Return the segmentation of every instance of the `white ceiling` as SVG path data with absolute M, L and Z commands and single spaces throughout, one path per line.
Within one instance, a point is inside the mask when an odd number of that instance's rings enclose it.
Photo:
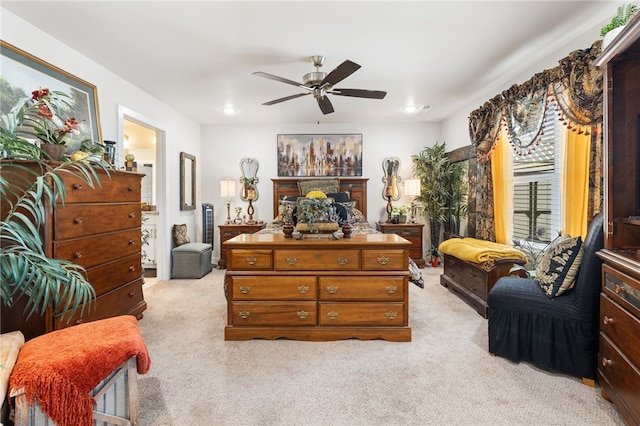
M 476 97 L 484 101 L 513 84 L 516 76 L 571 40 L 610 19 L 618 5 L 618 1 L 409 1 L 282 1 L 162 1 L 3 1 L 2 6 L 154 96 L 202 124 L 230 123 L 314 123 L 440 121 Z M 389 92 L 384 100 L 329 96 L 336 112 L 323 116 L 311 95 L 270 106 L 262 106 L 263 102 L 303 92 L 296 87 L 252 75 L 253 71 L 261 71 L 301 82 L 304 74 L 314 70 L 308 58 L 312 55 L 324 55 L 326 59 L 321 71 L 328 72 L 348 58 L 363 67 L 335 87 L 380 90 Z M 431 110 L 413 116 L 402 114 L 406 104 L 433 105 Z M 228 104 L 239 112 L 227 117 L 222 110 Z M 593 41 L 600 37 L 596 30 Z

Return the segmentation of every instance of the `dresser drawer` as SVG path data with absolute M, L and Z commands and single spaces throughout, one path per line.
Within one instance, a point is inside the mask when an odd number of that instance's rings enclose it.
M 273 266 L 272 257 L 272 250 L 256 250 L 232 249 L 229 253 L 228 266 L 229 270 L 245 271 L 250 270 L 272 270 Z
M 232 298 L 235 300 L 316 300 L 316 276 L 283 276 L 279 277 L 273 276 L 235 276 L 231 278 L 232 282 Z
M 608 296 L 601 294 L 600 313 L 600 331 L 606 335 L 629 359 L 635 365 L 640 366 L 640 347 L 638 344 L 638 339 L 640 335 L 640 319 L 633 316 L 618 304 L 611 300 Z
M 316 302 L 309 301 L 307 302 L 235 302 L 231 303 L 231 314 L 230 323 L 236 326 L 315 326 L 316 322 Z
M 406 325 L 404 314 L 404 303 L 353 303 L 349 302 L 339 303 L 333 303 L 321 302 L 319 305 L 319 325 L 324 326 L 399 326 Z
M 93 189 L 80 178 L 69 175 L 65 175 L 64 180 L 64 184 L 66 195 L 65 204 L 84 203 L 127 202 L 135 202 L 139 203 L 141 198 L 141 183 L 142 175 L 133 173 L 119 172 L 112 171 L 110 173 L 113 179 L 103 173 L 99 172 L 100 184 L 95 184 Z
M 406 270 L 408 267 L 408 257 L 405 250 L 395 250 L 363 250 L 362 254 L 363 260 L 363 270 Z
M 140 227 L 141 225 L 141 212 L 139 203 L 120 203 L 118 204 L 79 204 L 56 208 L 54 213 L 55 221 L 54 240 L 60 240 L 88 236 L 109 232 Z
M 328 270 L 332 271 L 349 270 L 360 270 L 360 250 L 274 250 L 274 264 L 276 270 Z
M 401 276 L 323 276 L 319 278 L 319 300 L 347 300 L 362 301 L 366 300 L 375 301 L 403 301 L 405 296 L 404 288 L 406 278 Z
M 123 231 L 103 235 L 95 237 L 75 239 L 54 242 L 53 257 L 71 261 L 84 267 L 88 268 L 123 257 L 135 254 L 141 252 L 141 228 L 133 230 Z
M 141 277 L 140 279 L 115 289 L 107 293 L 96 298 L 89 308 L 85 308 L 84 316 L 78 310 L 68 322 L 68 314 L 63 317 L 56 315 L 55 322 L 55 329 L 61 329 L 81 323 L 122 315 L 132 314 L 137 316 L 138 313 L 143 311 L 146 305 L 143 299 L 142 284 L 143 281 Z
M 87 276 L 89 281 L 94 288 L 97 296 L 99 296 L 121 285 L 140 278 L 142 274 L 141 261 L 141 255 L 138 253 L 113 262 L 109 262 L 92 268 L 87 269 Z
M 609 296 L 614 301 L 622 305 L 638 317 L 640 317 L 640 282 L 631 277 L 612 268 L 605 264 L 602 266 L 603 276 L 603 292 Z
M 601 333 L 600 335 L 599 356 L 599 365 L 598 369 L 600 373 L 613 388 L 614 392 L 624 404 L 628 412 L 632 414 L 636 421 L 640 421 L 640 392 L 638 389 L 638 383 L 640 383 L 640 374 L 637 369 L 630 365 L 624 356 L 620 354 L 618 350 L 608 338 Z

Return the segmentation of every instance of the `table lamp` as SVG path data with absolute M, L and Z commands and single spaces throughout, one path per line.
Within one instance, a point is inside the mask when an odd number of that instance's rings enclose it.
M 408 179 L 404 181 L 404 191 L 405 195 L 413 197 L 420 196 L 421 194 L 421 184 L 420 179 Z M 415 199 L 412 199 L 411 206 L 411 215 L 410 222 L 414 224 L 416 220 L 415 217 Z
M 221 197 L 225 198 L 227 199 L 226 203 L 227 211 L 227 219 L 225 224 L 229 224 L 232 223 L 230 215 L 230 199 L 235 196 L 235 181 L 228 178 L 220 181 L 220 187 Z

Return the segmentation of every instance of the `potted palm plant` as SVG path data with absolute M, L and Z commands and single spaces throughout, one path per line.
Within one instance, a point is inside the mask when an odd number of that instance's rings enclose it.
M 27 317 L 37 313 L 41 315 L 51 306 L 56 313 L 68 314 L 68 318 L 95 298 L 95 291 L 87 279 L 83 268 L 69 261 L 47 257 L 43 242 L 43 230 L 46 213 L 58 202 L 64 203 L 65 195 L 63 176 L 71 174 L 81 179 L 93 188 L 101 183 L 97 171 L 109 172 L 110 164 L 104 161 L 102 145 L 87 141 L 82 144 L 91 151 L 73 160 L 66 158 L 61 161 L 51 161 L 45 152 L 21 135 L 36 135 L 42 131 L 41 122 L 35 117 L 39 114 L 56 115 L 58 104 L 50 99 L 41 104 L 21 100 L 18 108 L 0 118 L 0 213 L 0 299 L 5 306 L 11 306 L 18 301 L 25 306 L 25 313 Z M 60 128 L 48 127 L 52 135 L 60 135 L 68 130 L 68 123 L 62 123 Z
M 438 247 L 440 239 L 441 224 L 447 220 L 447 206 L 450 198 L 451 164 L 449 159 L 446 155 L 446 150 L 445 143 L 440 144 L 437 142 L 432 146 L 426 147 L 416 155 L 412 156 L 413 168 L 413 175 L 419 177 L 421 181 L 421 193 L 415 200 L 421 204 L 423 215 L 427 217 L 430 228 L 430 245 Z

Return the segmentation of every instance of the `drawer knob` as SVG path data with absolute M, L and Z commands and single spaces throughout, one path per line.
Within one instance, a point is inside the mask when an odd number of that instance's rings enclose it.
M 247 294 L 248 292 L 249 294 L 250 288 L 249 286 L 240 286 L 239 289 L 242 294 Z
M 130 186 L 127 188 L 129 192 L 132 192 L 136 189 L 132 186 Z
M 386 292 L 389 294 L 394 294 L 397 290 L 397 286 L 393 285 L 389 285 L 385 287 Z
M 132 212 L 128 214 L 128 217 L 131 218 L 135 218 L 135 213 Z
M 331 320 L 335 320 L 337 317 L 339 312 L 331 311 L 327 313 L 327 317 Z
M 603 318 L 603 324 L 606 325 L 613 325 L 614 323 L 614 319 L 605 315 Z
M 383 256 L 377 258 L 377 262 L 382 265 L 384 265 L 388 264 L 389 260 L 390 260 L 389 257 Z
M 337 293 L 338 289 L 338 286 L 327 286 L 326 289 L 327 292 L 331 294 L 333 294 Z
M 248 257 L 247 256 L 246 261 L 249 265 L 255 265 L 257 262 L 257 257 Z
M 603 357 L 601 361 L 602 366 L 605 367 L 611 367 L 613 365 L 613 361 L 610 359 L 606 359 L 608 358 Z
M 249 318 L 250 314 L 250 312 L 248 311 L 241 311 L 240 310 L 239 315 L 242 319 L 246 319 Z
M 298 291 L 302 294 L 306 294 L 309 290 L 309 286 L 301 285 L 297 287 Z
M 295 265 L 297 263 L 298 259 L 294 257 L 288 257 L 287 256 L 286 261 L 289 265 Z
M 337 259 L 337 263 L 340 265 L 344 266 L 344 265 L 348 264 L 349 261 L 348 258 L 343 258 L 341 257 Z
M 72 185 L 72 188 L 75 190 L 81 190 L 83 189 L 83 185 L 80 183 L 76 183 Z
M 397 317 L 397 313 L 392 311 L 391 312 L 387 312 L 385 313 L 385 317 L 389 320 L 393 320 Z
M 298 311 L 297 314 L 298 318 L 303 319 L 307 318 L 308 314 L 308 312 L 304 311 Z
M 73 253 L 73 257 L 77 259 L 77 258 L 81 258 L 83 256 L 82 252 L 78 251 Z
M 131 239 L 128 241 L 129 246 L 130 245 L 134 245 L 135 244 L 135 240 Z
M 131 272 L 134 272 L 136 269 L 137 268 L 133 265 L 132 264 L 129 268 L 130 273 Z
M 137 292 L 131 292 L 127 294 L 129 295 L 128 296 L 131 298 L 135 297 L 136 293 Z
M 619 285 L 616 284 L 614 290 L 616 294 L 624 293 L 625 292 L 625 288 L 623 286 Z
M 81 224 L 83 221 L 82 217 L 76 217 L 78 218 L 74 218 L 73 222 L 76 224 Z

